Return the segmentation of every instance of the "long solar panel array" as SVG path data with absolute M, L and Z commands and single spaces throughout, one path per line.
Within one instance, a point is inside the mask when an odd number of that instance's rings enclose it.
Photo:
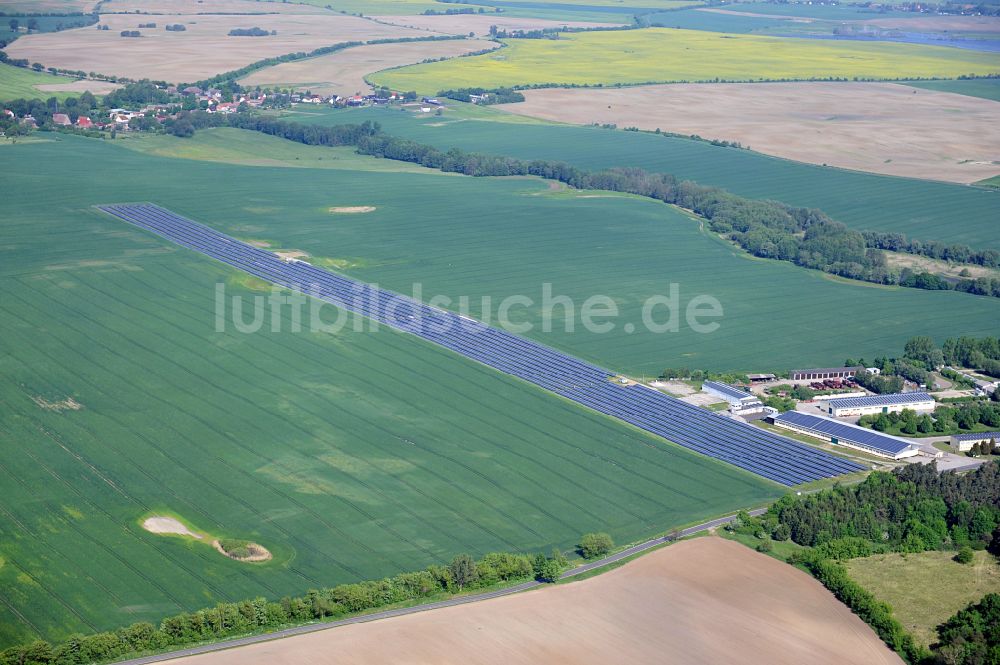
M 315 267 L 303 261 L 288 261 L 152 204 L 122 204 L 97 206 L 101 211 L 272 283 L 307 294 L 396 329 L 413 334 L 598 411 L 617 418 L 690 449 L 731 464 L 774 481 L 790 486 L 861 470 L 861 466 L 747 424 L 714 413 L 638 385 L 624 387 L 611 383 L 612 372 L 534 342 L 463 316 Z
M 865 446 L 890 456 L 894 456 L 910 448 L 912 444 L 901 439 L 824 417 L 793 411 L 789 411 L 777 417 L 776 422 L 786 423 L 836 438 L 841 442 L 848 442 Z

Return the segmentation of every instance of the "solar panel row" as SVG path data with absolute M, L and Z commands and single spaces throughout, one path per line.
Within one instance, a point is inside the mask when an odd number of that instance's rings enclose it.
M 850 442 L 873 448 L 886 454 L 893 456 L 911 447 L 908 443 L 889 436 L 822 417 L 793 411 L 789 411 L 777 417 L 776 420 L 812 430 L 836 438 L 842 442 Z
M 898 393 L 878 395 L 872 395 L 864 397 L 832 399 L 828 402 L 829 406 L 835 409 L 840 408 L 849 408 L 879 406 L 885 406 L 921 402 L 933 402 L 934 398 L 925 392 L 911 392 L 909 393 Z
M 611 372 L 538 343 L 396 294 L 315 267 L 305 262 L 287 262 L 274 255 L 149 203 L 98 206 L 111 215 L 275 284 L 313 296 L 402 331 L 411 333 L 475 360 L 696 451 L 789 486 L 860 470 L 861 466 L 735 420 L 726 418 L 641 386 L 621 387 L 610 383 Z
M 703 387 L 712 389 L 720 393 L 736 399 L 745 399 L 755 397 L 752 394 L 724 383 L 713 381 L 703 381 Z

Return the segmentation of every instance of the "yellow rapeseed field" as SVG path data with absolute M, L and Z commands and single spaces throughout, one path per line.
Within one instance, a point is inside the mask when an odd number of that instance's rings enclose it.
M 913 78 L 955 78 L 963 74 L 1000 73 L 1000 64 L 995 54 L 954 48 L 883 42 L 833 41 L 727 34 L 690 30 L 653 28 L 649 29 L 562 34 L 558 40 L 507 40 L 507 47 L 489 54 L 388 70 L 373 77 L 376 82 L 398 89 L 432 93 L 445 88 L 548 84 L 598 84 L 724 80 L 731 81 L 844 78 L 884 79 Z

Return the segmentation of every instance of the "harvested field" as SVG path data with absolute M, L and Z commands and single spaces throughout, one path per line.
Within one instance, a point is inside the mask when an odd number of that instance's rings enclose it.
M 6 14 L 31 13 L 48 13 L 89 12 L 93 10 L 97 0 L 0 0 L 0 10 Z
M 473 604 L 329 630 L 175 661 L 179 665 L 213 665 L 281 663 L 332 663 L 349 651 L 353 664 L 420 663 L 504 664 L 567 663 L 582 665 L 629 662 L 730 663 L 896 664 L 901 662 L 864 623 L 805 573 L 730 541 L 710 536 L 682 542 L 646 555 L 618 569 L 584 581 Z
M 102 13 L 121 13 L 176 14 L 330 14 L 331 12 L 323 7 L 304 4 L 249 0 L 106 0 L 101 7 Z
M 1000 121 L 1000 103 L 963 95 L 925 90 L 889 83 L 814 83 L 690 84 L 648 86 L 619 90 L 548 89 L 525 91 L 526 102 L 503 107 L 514 113 L 576 124 L 613 123 L 620 127 L 633 126 L 740 142 L 760 152 L 799 161 L 891 175 L 969 183 L 1000 174 L 1000 136 L 993 130 Z
M 476 40 L 452 40 L 446 41 L 382 44 L 360 46 L 324 56 L 295 62 L 284 63 L 255 72 L 240 80 L 241 84 L 249 86 L 273 86 L 306 88 L 315 93 L 349 95 L 371 89 L 365 80 L 365 75 L 392 67 L 416 63 L 432 58 L 453 57 L 498 46 L 495 42 Z
M 66 83 L 44 84 L 37 84 L 32 87 L 41 92 L 51 92 L 82 93 L 89 90 L 92 94 L 99 95 L 106 94 L 122 86 L 115 83 L 104 81 L 82 80 L 79 80 Z
M 141 29 L 142 37 L 127 39 L 119 36 L 120 31 L 135 28 L 149 19 L 140 15 L 102 15 L 100 23 L 109 25 L 107 32 L 91 27 L 22 37 L 8 47 L 7 52 L 13 58 L 24 58 L 51 66 L 138 78 L 160 79 L 175 82 L 190 82 L 235 69 L 264 58 L 331 45 L 347 41 L 418 36 L 427 34 L 410 29 L 376 23 L 362 18 L 338 15 L 278 15 L 256 16 L 221 15 L 179 15 L 171 17 L 170 22 L 184 24 L 187 29 L 182 32 L 166 31 L 159 21 L 156 29 Z M 229 37 L 229 29 L 255 27 L 277 31 L 277 35 L 264 37 Z
M 938 31 L 974 33 L 1000 33 L 1000 18 L 996 17 L 976 16 L 921 16 L 912 18 L 878 18 L 871 20 L 857 21 L 869 25 L 906 31 L 936 32 Z
M 621 25 L 617 23 L 600 23 L 573 21 L 560 21 L 547 19 L 507 17 L 491 15 L 461 14 L 463 15 L 439 15 L 381 16 L 378 20 L 413 28 L 451 34 L 467 34 L 472 31 L 478 36 L 489 34 L 491 25 L 503 30 L 534 30 L 564 27 L 578 27 L 589 28 L 606 26 L 612 27 Z

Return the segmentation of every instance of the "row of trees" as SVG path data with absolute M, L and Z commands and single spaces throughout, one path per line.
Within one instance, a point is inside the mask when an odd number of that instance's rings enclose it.
M 863 231 L 866 243 L 870 247 L 892 251 L 926 256 L 936 259 L 955 263 L 980 265 L 988 267 L 1000 267 L 1000 251 L 992 249 L 974 250 L 967 245 L 959 244 L 948 244 L 938 241 L 923 241 L 907 238 L 905 234 L 892 232 Z
M 0 653 L 0 665 L 102 663 L 144 653 L 245 634 L 274 630 L 290 625 L 333 618 L 399 603 L 536 578 L 543 581 L 555 581 L 568 562 L 557 550 L 550 556 L 539 554 L 535 556 L 502 552 L 488 554 L 478 561 L 466 554 L 458 555 L 446 566 L 435 565 L 422 570 L 384 579 L 310 590 L 303 596 L 287 597 L 275 602 L 260 597 L 233 603 L 219 603 L 215 607 L 168 617 L 157 626 L 147 622 L 141 622 L 118 630 L 89 635 L 74 635 L 55 646 L 43 641 L 10 648 Z
M 866 247 L 863 233 L 851 230 L 815 209 L 794 207 L 775 201 L 760 201 L 737 196 L 719 188 L 678 180 L 671 174 L 650 173 L 638 168 L 617 168 L 594 172 L 587 172 L 563 162 L 544 160 L 522 160 L 509 157 L 466 152 L 456 148 L 445 151 L 407 139 L 390 136 L 377 131 L 362 137 L 356 145 L 359 153 L 420 164 L 426 167 L 473 176 L 533 175 L 560 181 L 578 189 L 603 189 L 645 196 L 688 209 L 706 218 L 713 232 L 724 234 L 749 252 L 759 256 L 791 261 L 802 266 L 849 277 L 882 283 L 897 283 L 907 273 L 896 273 L 889 269 L 884 254 L 879 250 Z M 294 140 L 309 133 L 297 129 L 283 133 L 277 120 L 276 132 Z
M 1000 405 L 994 402 L 978 403 L 973 402 L 954 407 L 941 406 L 936 409 L 932 417 L 926 414 L 920 415 L 909 409 L 896 413 L 883 413 L 862 416 L 858 421 L 859 425 L 883 432 L 899 433 L 909 435 L 938 433 L 943 434 L 952 434 L 975 431 L 979 425 L 994 428 L 1000 427 Z M 980 454 L 992 454 L 991 449 Z
M 930 288 L 941 288 L 934 275 L 911 281 L 908 271 L 897 272 L 889 267 L 883 252 L 866 246 L 864 236 L 831 219 L 819 210 L 792 207 L 779 202 L 746 199 L 717 188 L 679 180 L 668 174 L 649 173 L 639 168 L 619 168 L 596 172 L 586 172 L 565 163 L 542 160 L 526 161 L 507 157 L 465 152 L 455 148 L 445 151 L 408 140 L 380 134 L 368 138 L 357 146 L 360 153 L 417 163 L 432 168 L 475 176 L 535 175 L 560 181 L 579 189 L 605 189 L 650 197 L 688 209 L 708 219 L 711 230 L 724 235 L 754 255 L 793 262 L 798 265 L 852 278 L 886 284 L 899 284 Z

